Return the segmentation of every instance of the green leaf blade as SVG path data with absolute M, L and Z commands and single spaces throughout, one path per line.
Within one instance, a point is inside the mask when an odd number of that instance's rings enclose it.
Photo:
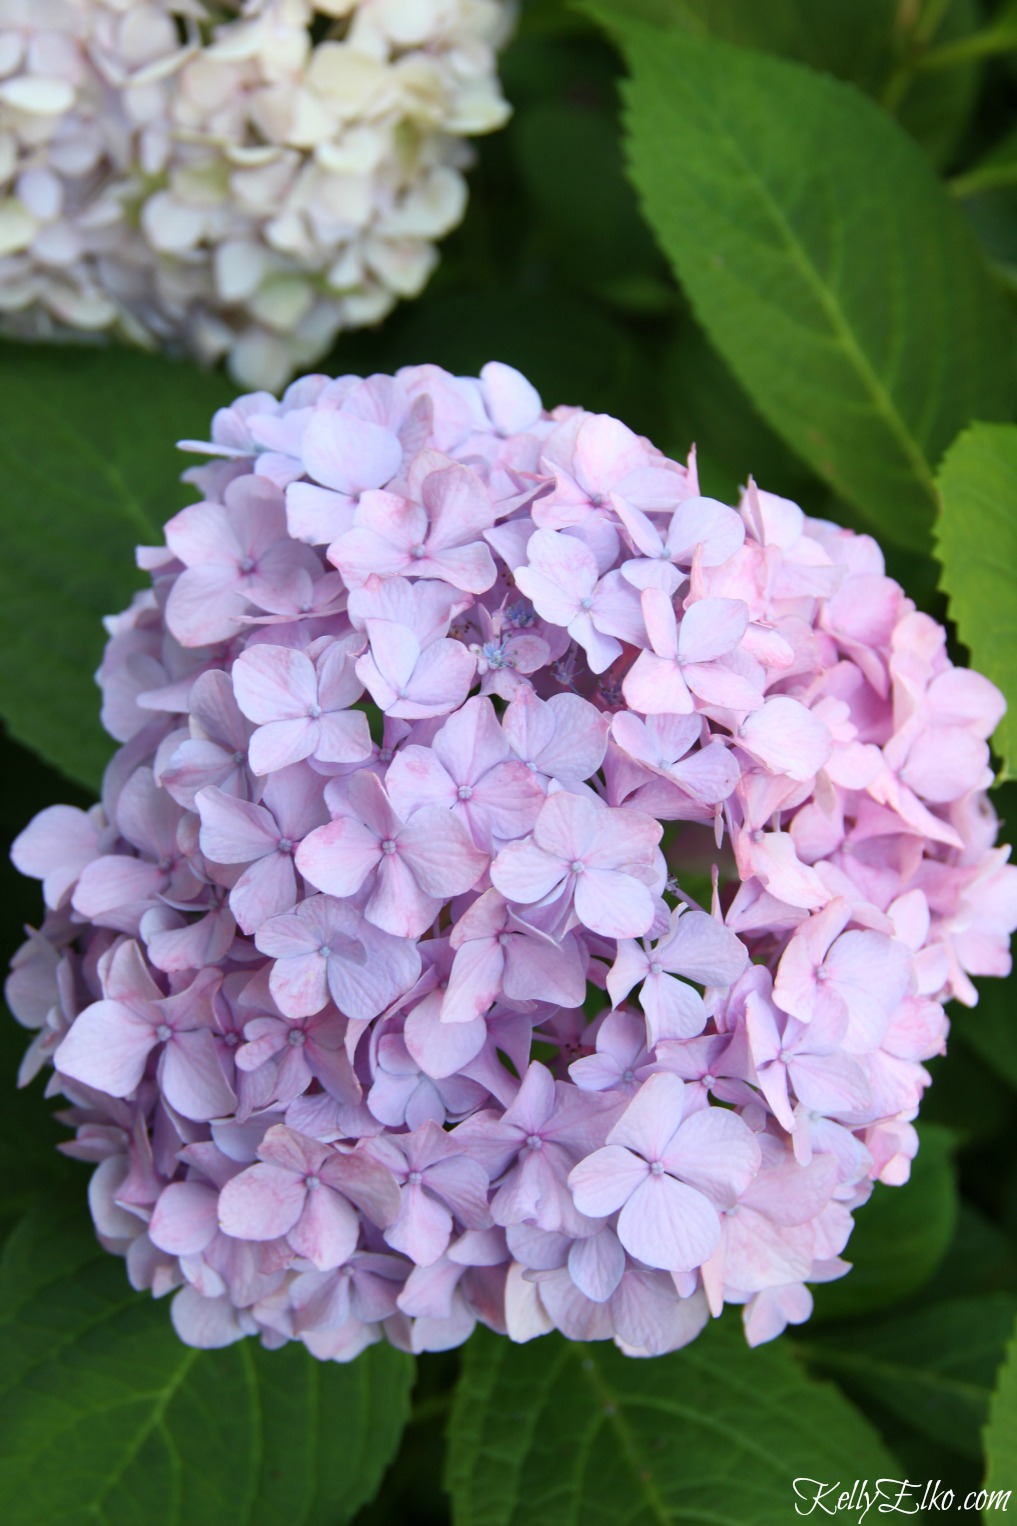
M 1014 712 L 1017 707 L 1017 498 L 1017 426 L 976 423 L 956 440 L 944 457 L 937 480 L 940 513 L 936 526 L 936 551 L 943 568 L 942 585 L 949 596 L 949 609 L 960 637 L 970 651 L 972 663 L 1001 689 L 1009 707 L 995 734 L 994 744 L 1003 761 L 1003 778 L 1012 776 L 1016 745 Z
M 1000 1508 L 1006 1509 L 1011 1491 L 1017 1486 L 1017 1327 L 1016 1325 L 997 1378 L 984 1435 L 987 1470 L 985 1485 L 990 1494 L 1007 1495 L 1006 1505 L 987 1505 L 983 1518 L 988 1522 L 997 1519 Z
M 934 465 L 954 433 L 974 416 L 1007 417 L 1016 394 L 1009 342 L 1013 326 L 969 231 L 916 146 L 871 103 L 849 87 L 795 64 L 675 30 L 663 31 L 612 16 L 632 75 L 625 88 L 630 170 L 647 216 L 710 337 L 764 416 L 798 454 L 888 537 L 913 548 L 925 547 L 935 506 Z
M 48 1209 L 31 1214 L 8 1240 L 0 1266 L 0 1486 L 5 1526 L 93 1526 L 97 1523 L 156 1526 L 268 1526 L 283 1519 L 295 1526 L 343 1526 L 373 1494 L 398 1444 L 408 1413 L 413 1360 L 388 1347 L 371 1347 L 352 1364 L 318 1363 L 297 1343 L 271 1353 L 246 1340 L 219 1351 L 199 1351 L 181 1344 L 171 1328 L 166 1305 L 129 1291 L 123 1265 L 102 1250 L 77 1214 L 62 1216 Z
M 0 513 L 4 552 L 0 565 L 0 633 L 5 659 L 0 676 L 0 713 L 12 734 L 79 783 L 96 788 L 114 745 L 99 726 L 100 699 L 93 678 L 106 638 L 101 618 L 124 608 L 144 581 L 135 568 L 134 547 L 161 539 L 161 524 L 186 501 L 177 480 L 185 463 L 174 442 L 188 433 L 206 439 L 211 415 L 234 391 L 225 380 L 167 360 L 122 350 L 4 344 L 0 349 L 0 385 L 5 401 L 0 460 L 4 489 Z
M 676 1526 L 708 1521 L 717 1526 L 778 1526 L 794 1518 L 794 1477 L 833 1479 L 891 1475 L 896 1465 L 866 1422 L 834 1388 L 805 1376 L 785 1343 L 749 1351 L 737 1319 L 710 1325 L 689 1347 L 668 1356 L 641 1361 L 626 1357 L 605 1342 L 581 1346 L 552 1336 L 518 1347 L 480 1331 L 469 1342 L 450 1424 L 448 1482 L 458 1526 Z

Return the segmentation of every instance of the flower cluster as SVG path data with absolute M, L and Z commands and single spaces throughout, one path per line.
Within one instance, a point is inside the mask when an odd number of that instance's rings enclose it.
M 7 991 L 17 1017 L 36 1031 L 23 1077 L 52 1061 L 78 1157 L 97 1163 L 89 1200 L 102 1244 L 124 1256 L 134 1285 L 167 1294 L 182 1338 L 211 1347 L 257 1332 L 269 1345 L 299 1338 L 318 1357 L 346 1359 L 382 1336 L 412 1351 L 458 1344 L 478 1321 L 521 1341 L 556 1327 L 575 1340 L 613 1338 L 627 1353 L 661 1353 L 685 1343 L 726 1303 L 741 1304 L 748 1340 L 763 1342 L 810 1313 L 809 1283 L 841 1276 L 854 1211 L 873 1186 L 907 1179 L 927 1059 L 944 1049 L 946 998 L 975 1003 L 971 975 L 1004 975 L 1017 914 L 1017 873 L 995 842 L 987 740 L 1004 707 L 992 683 L 951 663 L 942 630 L 887 577 L 877 544 L 749 485 L 737 510 L 699 494 L 694 459 L 678 465 L 612 417 L 543 405 L 522 376 L 495 362 L 469 380 L 426 365 L 371 379 L 304 377 L 281 398 L 248 394 L 214 418 L 209 462 L 187 474 L 203 498 L 168 522 L 165 546 L 138 552 L 154 584 L 113 620 L 101 672 L 105 724 L 121 744 L 94 810 L 50 807 L 15 842 L 15 864 L 43 881 L 48 917 L 17 956 Z
M 508 116 L 495 76 L 495 52 L 508 26 L 507 0 L 236 0 L 209 12 L 193 0 L 0 0 L 0 319 L 6 329 L 32 338 L 117 330 L 135 342 L 187 349 L 205 362 L 227 357 L 234 376 L 244 385 L 276 387 L 325 352 L 341 329 L 375 322 L 401 297 L 419 293 L 437 259 L 434 243 L 461 220 L 466 200 L 464 136 L 493 130 Z

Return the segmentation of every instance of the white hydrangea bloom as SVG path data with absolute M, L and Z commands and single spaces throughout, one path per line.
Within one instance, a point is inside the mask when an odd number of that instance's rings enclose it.
M 27 337 L 59 337 L 73 331 L 116 331 L 138 343 L 186 349 L 206 362 L 226 357 L 232 374 L 245 385 L 275 388 L 327 351 L 339 330 L 377 321 L 402 297 L 418 294 L 437 260 L 435 243 L 463 217 L 470 150 L 462 138 L 498 128 L 509 115 L 495 74 L 495 53 L 509 26 L 509 0 L 253 0 L 209 9 L 195 0 L 0 0 L 0 328 Z

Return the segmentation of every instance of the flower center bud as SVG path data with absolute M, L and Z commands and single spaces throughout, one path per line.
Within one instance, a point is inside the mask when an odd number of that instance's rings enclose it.
M 665 1168 L 662 1162 L 658 1160 L 650 1163 L 650 1171 L 652 1175 L 659 1176 L 665 1173 Z
M 250 573 L 254 570 L 255 562 L 252 557 L 248 556 L 242 559 L 238 564 L 238 570 L 245 575 Z
M 593 607 L 593 597 L 587 596 L 580 601 L 580 608 L 585 611 L 590 611 Z
M 326 959 L 326 960 L 331 957 L 332 951 L 329 945 L 325 944 L 320 946 L 318 951 L 321 958 Z
M 648 967 L 648 972 L 653 975 L 660 975 L 662 972 L 662 964 L 658 961 L 652 961 Z
M 289 1033 L 288 1038 L 289 1045 L 293 1047 L 302 1047 L 306 1042 L 306 1036 L 301 1030 L 294 1030 Z
M 716 1084 L 716 1078 L 709 1072 L 702 1077 L 702 1085 L 709 1090 L 713 1088 Z
M 583 861 L 579 859 L 574 859 L 570 866 L 571 872 L 577 875 L 582 874 L 585 870 L 585 865 Z
M 397 846 L 395 840 L 391 839 L 384 839 L 381 844 L 382 852 L 387 855 L 395 854 Z
M 462 785 L 458 787 L 457 796 L 460 801 L 469 801 L 473 795 L 473 788 L 468 785 Z
M 172 1030 L 166 1023 L 158 1024 L 156 1031 L 156 1036 L 159 1041 L 164 1042 L 168 1041 L 172 1035 Z
M 533 1151 L 538 1151 L 542 1149 L 543 1145 L 542 1137 L 537 1134 L 530 1134 L 526 1139 L 527 1148 Z
M 425 547 L 421 544 L 417 544 L 411 548 L 411 555 L 413 559 L 420 560 L 424 558 L 426 554 Z
M 625 1084 L 632 1084 L 635 1080 L 635 1072 L 630 1068 L 624 1072 L 621 1078 Z
M 280 852 L 287 854 L 293 852 L 293 843 L 291 839 L 287 837 L 283 837 L 278 840 L 277 847 Z
M 233 760 L 236 765 L 241 766 L 246 760 L 246 755 L 244 751 L 238 749 L 233 754 Z
M 313 704 L 308 711 L 308 718 L 313 719 L 318 719 L 322 713 L 321 707 L 317 704 Z
M 422 1181 L 422 1172 L 415 1170 L 408 1173 L 407 1182 L 410 1185 L 419 1185 Z
M 498 942 L 503 947 L 507 947 L 510 941 L 510 935 L 504 931 L 498 935 Z
M 816 980 L 820 983 L 824 983 L 829 980 L 831 976 L 831 972 L 825 964 L 819 967 L 816 972 Z
M 311 1190 L 314 1190 L 319 1188 L 321 1184 L 320 1179 L 317 1175 L 312 1174 L 307 1177 L 305 1183 L 306 1187 Z

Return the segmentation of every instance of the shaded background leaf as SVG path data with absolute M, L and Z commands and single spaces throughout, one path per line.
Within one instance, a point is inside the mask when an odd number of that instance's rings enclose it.
M 101 617 L 120 611 L 143 581 L 134 567 L 134 546 L 161 538 L 161 524 L 189 499 L 178 474 L 196 458 L 184 459 L 174 441 L 188 435 L 206 439 L 212 413 L 237 393 L 224 377 L 125 349 L 0 345 L 0 387 L 5 401 L 0 457 L 2 475 L 4 556 L 0 560 L 0 636 L 5 658 L 0 670 L 0 711 L 12 733 L 77 782 L 96 788 L 113 746 L 99 726 L 99 695 L 92 678 L 106 639 Z
M 80 1526 L 94 1522 L 170 1526 L 271 1526 L 342 1526 L 373 1493 L 399 1442 L 413 1378 L 413 1359 L 387 1346 L 372 1347 L 351 1365 L 316 1361 L 296 1343 L 270 1353 L 249 1339 L 213 1353 L 183 1346 L 170 1325 L 167 1305 L 130 1291 L 124 1264 L 98 1246 L 80 1201 L 71 1212 L 41 1206 L 10 1236 L 0 1263 L 0 1490 L 5 1526 Z
M 448 1482 L 457 1526 L 561 1526 L 561 1522 L 686 1526 L 706 1520 L 721 1526 L 779 1526 L 795 1518 L 792 1480 L 799 1475 L 827 1479 L 891 1475 L 896 1465 L 866 1421 L 834 1387 L 805 1375 L 786 1343 L 749 1350 L 737 1316 L 712 1324 L 684 1350 L 647 1361 L 633 1361 L 605 1342 L 579 1346 L 554 1335 L 517 1347 L 485 1331 L 475 1333 L 467 1347 L 449 1430 Z
M 977 423 L 960 435 L 944 457 L 937 479 L 940 511 L 935 530 L 937 554 L 943 569 L 943 585 L 948 593 L 950 614 L 975 666 L 997 684 L 1010 706 L 996 732 L 993 742 L 1003 761 L 1004 777 L 1010 773 L 1014 756 L 1017 697 L 1017 515 L 1017 425 Z
M 815 470 L 891 539 L 924 548 L 935 507 L 934 465 L 956 431 L 974 415 L 1006 418 L 1016 401 L 1011 350 L 1001 338 L 1012 324 L 971 234 L 919 151 L 885 115 L 851 88 L 787 62 L 679 31 L 619 22 L 613 17 L 632 74 L 625 90 L 631 171 L 647 215 L 708 334 L 765 418 Z

